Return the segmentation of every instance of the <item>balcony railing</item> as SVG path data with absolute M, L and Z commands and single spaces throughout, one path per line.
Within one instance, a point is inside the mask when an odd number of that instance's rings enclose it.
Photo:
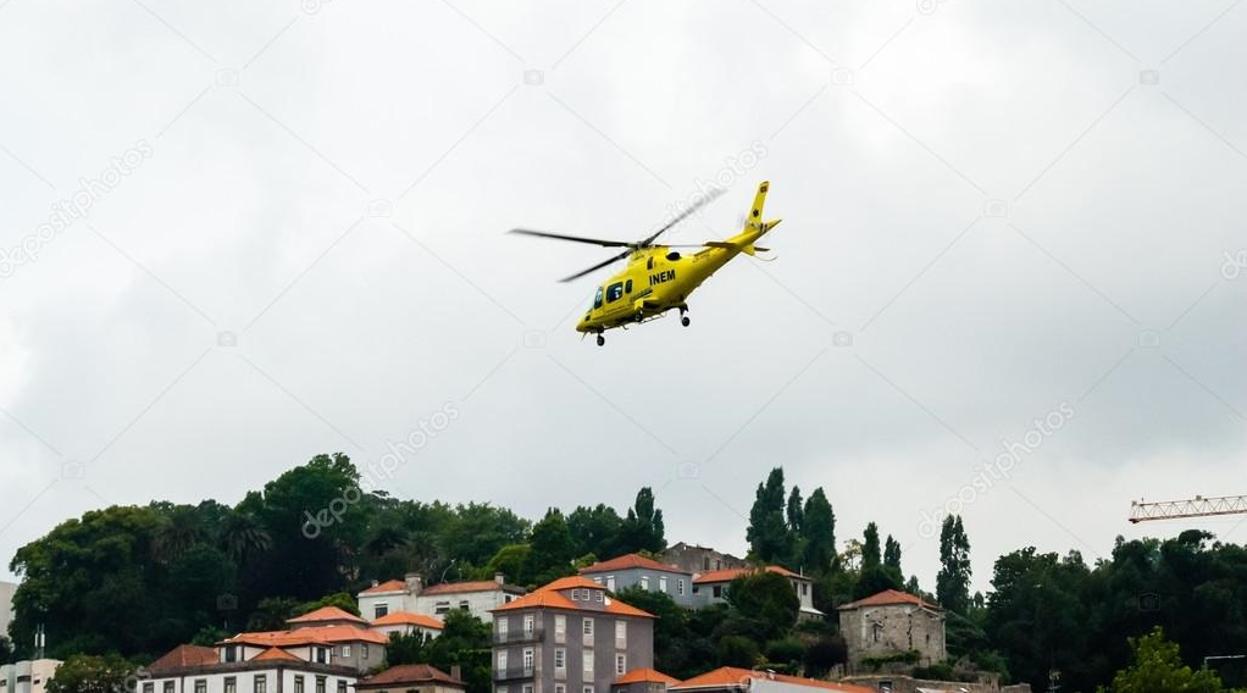
M 532 630 L 519 629 L 502 632 L 494 631 L 492 640 L 494 644 L 504 644 L 534 642 L 543 640 L 544 628 L 540 625 L 536 625 Z

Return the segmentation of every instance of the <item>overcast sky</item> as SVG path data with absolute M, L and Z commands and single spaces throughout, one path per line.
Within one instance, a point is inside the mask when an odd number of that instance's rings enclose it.
M 480 0 L 226 0 L 0 0 L 0 460 L 0 557 L 70 518 L 111 503 L 230 502 L 319 452 L 345 451 L 363 468 L 447 407 L 460 414 L 378 484 L 401 498 L 491 501 L 536 518 L 550 505 L 629 504 L 639 486 L 653 486 L 672 542 L 683 540 L 741 553 L 754 487 L 775 464 L 806 492 L 826 488 L 844 541 L 873 520 L 904 544 L 904 568 L 933 590 L 939 546 L 929 527 L 946 508 L 961 511 L 971 540 L 975 588 L 987 588 L 995 557 L 1021 547 L 1107 557 L 1117 536 L 1171 535 L 1195 525 L 1242 543 L 1241 519 L 1129 525 L 1130 500 L 1244 493 L 1247 316 L 1247 42 L 1247 10 L 1237 2 L 850 2 L 577 0 L 510 4 Z M 768 240 L 777 260 L 737 259 L 692 296 L 690 329 L 671 317 L 609 336 L 604 349 L 572 330 L 602 273 L 567 285 L 555 280 L 607 257 L 604 249 L 502 235 L 514 225 L 635 240 L 717 179 L 727 193 L 671 236 L 692 243 L 735 234 L 759 180 L 772 180 L 766 216 L 785 219 Z

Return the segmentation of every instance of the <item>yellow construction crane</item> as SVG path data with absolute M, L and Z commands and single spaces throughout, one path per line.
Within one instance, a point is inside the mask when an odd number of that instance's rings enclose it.
M 1200 496 L 1191 499 L 1156 502 L 1132 501 L 1129 522 L 1134 523 L 1145 521 L 1238 514 L 1247 514 L 1247 495 L 1214 497 L 1207 498 Z

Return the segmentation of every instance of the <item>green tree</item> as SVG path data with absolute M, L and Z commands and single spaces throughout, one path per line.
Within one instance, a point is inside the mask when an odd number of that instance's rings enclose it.
M 324 607 L 336 607 L 356 616 L 360 615 L 356 600 L 351 594 L 344 592 L 339 592 L 324 596 L 319 599 L 301 604 L 295 610 L 295 615 L 302 615 Z
M 816 576 L 832 569 L 836 557 L 835 520 L 834 512 L 822 488 L 815 489 L 806 502 L 802 516 L 802 541 L 804 553 L 804 566 L 806 570 Z
M 960 516 L 950 515 L 943 520 L 940 537 L 940 556 L 941 568 L 937 575 L 936 593 L 940 604 L 945 608 L 958 613 L 965 614 L 969 600 L 969 586 L 971 577 L 970 546 Z
M 764 563 L 784 561 L 790 556 L 791 538 L 786 524 L 785 507 L 784 477 L 782 468 L 776 467 L 770 473 L 765 483 L 758 486 L 755 501 L 751 509 L 746 537 L 750 544 L 750 553 L 753 558 Z
M 630 553 L 639 551 L 660 552 L 666 548 L 665 531 L 662 511 L 656 508 L 652 490 L 648 487 L 642 487 L 637 495 L 633 507 L 629 509 L 621 525 L 616 549 L 620 553 Z
M 873 521 L 868 523 L 863 533 L 862 556 L 862 569 L 865 570 L 881 565 L 881 552 L 878 527 Z
M 556 508 L 550 508 L 542 520 L 533 527 L 530 543 L 531 549 L 527 557 L 525 573 L 530 577 L 534 584 L 542 584 L 572 573 L 572 562 L 576 557 L 576 547 L 563 514 Z
M 1195 671 L 1181 661 L 1179 645 L 1166 640 L 1161 627 L 1157 627 L 1150 633 L 1138 638 L 1129 638 L 1134 660 L 1131 665 L 1114 676 L 1110 690 L 1114 693 L 1218 693 L 1224 690 L 1220 679 L 1215 672 L 1205 669 Z
M 567 524 L 576 544 L 575 554 L 580 555 L 593 554 L 601 558 L 613 557 L 621 553 L 618 548 L 623 521 L 615 510 L 609 506 L 601 503 L 593 507 L 579 506 L 567 516 Z
M 781 637 L 788 633 L 796 623 L 800 606 L 800 602 L 789 580 L 782 575 L 767 571 L 759 571 L 740 576 L 733 580 L 728 587 L 726 598 L 735 615 L 744 622 L 747 632 L 761 642 Z
M 804 511 L 801 492 L 798 486 L 794 485 L 789 495 L 786 508 L 786 516 L 787 524 L 790 534 L 797 536 L 801 535 L 803 528 L 803 521 Z
M 740 635 L 727 635 L 720 639 L 717 649 L 718 664 L 722 666 L 730 666 L 750 669 L 757 665 L 760 658 L 760 653 L 756 641 L 751 638 Z
M 71 655 L 59 666 L 51 679 L 47 682 L 46 689 L 47 693 L 115 693 L 119 691 L 132 690 L 134 686 L 130 678 L 135 668 L 130 662 L 115 653 L 103 656 L 85 655 Z

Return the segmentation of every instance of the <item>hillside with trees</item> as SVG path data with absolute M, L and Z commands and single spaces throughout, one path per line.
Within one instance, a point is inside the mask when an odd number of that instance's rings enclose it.
M 238 630 L 278 628 L 289 617 L 329 603 L 354 611 L 354 594 L 374 581 L 419 571 L 431 582 L 490 578 L 497 571 L 520 585 L 537 586 L 601 558 L 633 552 L 655 555 L 668 545 L 663 514 L 651 489 L 642 487 L 628 509 L 588 503 L 568 511 L 551 507 L 535 522 L 488 503 L 451 504 L 397 499 L 380 490 L 361 491 L 359 471 L 344 454 L 321 455 L 248 493 L 233 508 L 209 499 L 193 506 L 164 502 L 100 509 L 62 523 L 17 551 L 9 567 L 24 579 L 17 591 L 10 643 L 0 642 L 0 660 L 27 656 L 36 625 L 45 625 L 51 657 L 75 657 L 75 667 L 116 669 L 117 656 L 141 665 L 183 642 L 210 643 Z M 1196 530 L 1168 539 L 1118 540 L 1111 556 L 1090 566 L 1074 550 L 1062 556 L 1025 546 L 995 560 L 988 594 L 971 594 L 970 541 L 960 516 L 944 517 L 939 538 L 940 569 L 931 593 L 904 572 L 901 543 L 874 521 L 838 541 L 836 515 L 826 490 L 787 487 L 782 468 L 774 468 L 759 485 L 743 532 L 752 562 L 778 564 L 812 577 L 815 606 L 829 615 L 825 621 L 797 621 L 797 601 L 785 579 L 765 572 L 743 576 L 730 585 L 728 603 L 696 611 L 682 610 L 663 594 L 627 589 L 617 598 L 656 614 L 656 666 L 681 679 L 722 665 L 760 666 L 819 677 L 846 659 L 835 619 L 836 606 L 887 589 L 906 590 L 945 607 L 950 662 L 933 674 L 951 674 L 954 666 L 991 670 L 1043 690 L 1057 671 L 1064 691 L 1130 690 L 1149 665 L 1190 672 L 1197 690 L 1211 679 L 1198 673 L 1204 656 L 1247 652 L 1247 550 Z M 441 640 L 400 639 L 391 647 L 391 661 L 461 665 L 474 691 L 489 689 L 489 629 L 474 618 L 456 616 Z M 1223 667 L 1218 685 L 1244 685 L 1242 670 Z

